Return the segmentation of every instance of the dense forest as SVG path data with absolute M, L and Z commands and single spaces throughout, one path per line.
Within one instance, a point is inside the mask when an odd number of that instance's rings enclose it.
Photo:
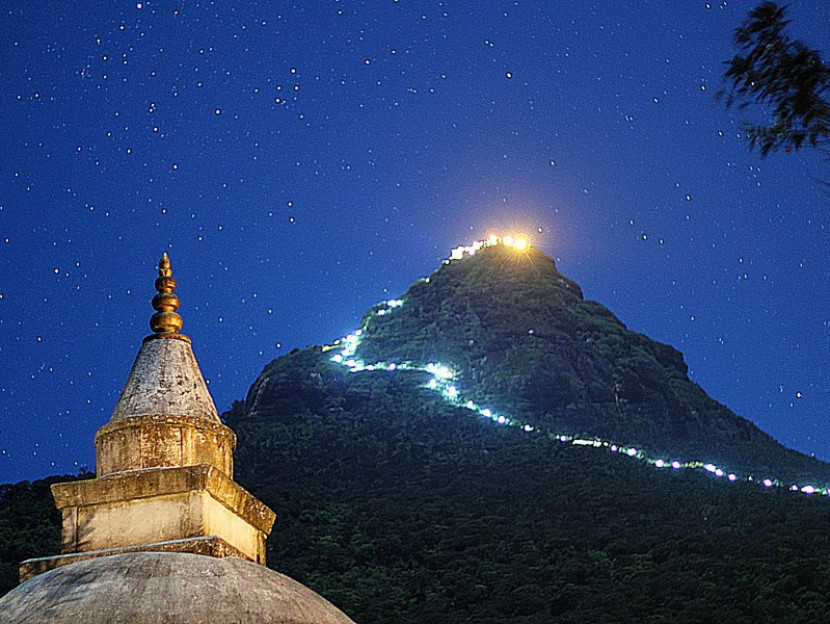
M 60 515 L 55 506 L 49 488 L 52 483 L 68 480 L 74 478 L 67 475 L 63 477 L 52 477 L 31 483 L 26 481 L 15 484 L 0 485 L 0 593 L 6 593 L 17 585 L 19 563 L 24 559 L 58 553 L 60 546 Z
M 277 527 L 269 543 L 269 564 L 322 592 L 360 622 L 597 622 L 780 622 L 813 621 L 829 607 L 830 570 L 822 553 L 829 545 L 830 501 L 746 483 L 733 485 L 701 472 L 660 470 L 601 449 L 579 448 L 473 418 L 463 410 L 449 408 L 420 391 L 399 384 L 388 393 L 399 397 L 394 404 L 378 405 L 376 397 L 347 416 L 334 410 L 322 417 L 309 411 L 296 418 L 246 417 L 241 404 L 227 417 L 240 436 L 240 479 L 278 511 Z
M 543 622 L 818 622 L 830 607 L 829 500 L 746 483 L 731 484 L 702 472 L 660 470 L 602 449 L 573 447 L 473 418 L 462 410 L 448 407 L 415 385 L 403 384 L 395 389 L 402 402 L 394 405 L 376 405 L 349 419 L 335 412 L 323 417 L 306 410 L 291 417 L 247 417 L 241 403 L 226 417 L 239 434 L 238 479 L 279 513 L 268 547 L 268 565 L 318 590 L 360 623 Z M 21 558 L 57 551 L 59 528 L 46 481 L 3 487 L 0 503 L 1 560 L 4 590 L 14 585 L 13 571 Z

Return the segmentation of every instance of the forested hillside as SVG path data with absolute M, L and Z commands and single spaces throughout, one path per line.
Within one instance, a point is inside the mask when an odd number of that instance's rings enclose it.
M 823 554 L 829 546 L 830 500 L 750 484 L 730 483 L 701 472 L 660 470 L 605 450 L 564 445 L 471 417 L 419 392 L 398 387 L 396 404 L 354 406 L 350 414 L 301 412 L 296 417 L 246 418 L 240 411 L 228 419 L 240 434 L 240 479 L 279 513 L 269 547 L 269 564 L 322 592 L 360 622 L 691 622 L 807 622 L 822 618 L 830 605 L 830 566 Z
M 630 331 L 603 306 L 583 299 L 579 287 L 559 274 L 551 259 L 531 250 L 520 255 L 496 247 L 446 265 L 399 298 L 376 306 L 363 317 L 358 332 L 334 344 L 296 350 L 268 365 L 247 396 L 222 417 L 237 432 L 236 479 L 279 514 L 268 544 L 268 565 L 319 591 L 361 624 L 685 622 L 775 623 L 823 621 L 830 610 L 830 501 L 826 494 L 791 491 L 828 478 L 828 465 L 791 451 L 707 396 L 688 378 L 681 353 Z M 46 481 L 0 488 L 0 588 L 11 588 L 20 558 L 55 553 L 60 530 Z M 590 441 L 608 437 L 639 448 L 626 448 Z
M 730 483 L 703 472 L 660 470 L 605 449 L 580 448 L 473 417 L 413 383 L 390 381 L 388 389 L 398 397 L 394 403 L 374 402 L 369 388 L 354 374 L 354 392 L 346 392 L 350 412 L 314 409 L 302 395 L 283 397 L 285 411 L 269 416 L 246 416 L 242 402 L 226 418 L 239 435 L 238 480 L 279 513 L 268 547 L 268 565 L 318 590 L 361 623 L 550 622 L 759 622 L 818 622 L 830 608 L 830 565 L 825 554 L 830 548 L 830 500 L 746 483 Z M 57 552 L 59 528 L 46 481 L 3 487 L 0 503 L 2 587 L 13 587 L 20 558 Z

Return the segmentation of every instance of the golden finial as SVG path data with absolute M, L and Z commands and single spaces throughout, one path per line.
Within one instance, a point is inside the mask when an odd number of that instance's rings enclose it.
M 155 288 L 159 293 L 152 298 L 152 304 L 156 312 L 150 319 L 150 328 L 157 334 L 177 334 L 183 326 L 183 319 L 176 311 L 180 305 L 180 300 L 173 292 L 177 285 L 175 280 L 172 276 L 171 264 L 166 251 L 159 260 L 159 276 L 155 282 Z

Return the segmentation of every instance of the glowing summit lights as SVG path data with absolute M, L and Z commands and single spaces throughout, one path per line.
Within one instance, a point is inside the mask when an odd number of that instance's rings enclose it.
M 428 374 L 429 378 L 423 387 L 439 393 L 446 402 L 457 407 L 464 408 L 498 425 L 515 427 L 527 434 L 545 435 L 549 440 L 580 447 L 602 449 L 641 461 L 656 468 L 677 471 L 682 469 L 699 470 L 710 474 L 715 478 L 722 478 L 731 483 L 739 482 L 760 483 L 764 488 L 785 487 L 778 479 L 768 478 L 758 481 L 751 475 L 739 478 L 736 474 L 714 464 L 695 461 L 668 460 L 661 458 L 651 458 L 637 448 L 621 445 L 597 438 L 583 438 L 565 434 L 556 434 L 542 431 L 534 424 L 523 422 L 513 417 L 495 413 L 490 407 L 484 407 L 463 398 L 463 391 L 456 380 L 458 373 L 451 367 L 437 362 L 421 363 L 410 361 L 365 363 L 355 357 L 363 335 L 362 328 L 324 347 L 323 351 L 338 350 L 330 359 L 334 363 L 345 367 L 352 373 L 368 371 L 414 371 Z M 484 247 L 503 245 L 522 251 L 530 248 L 529 239 L 518 237 L 489 235 L 486 240 L 455 248 L 449 260 L 460 260 L 467 256 L 471 256 Z M 373 311 L 374 316 L 382 317 L 404 306 L 405 301 L 401 299 L 391 299 L 376 305 Z M 818 494 L 830 496 L 830 488 L 792 484 L 786 489 L 807 495 Z
M 509 235 L 502 237 L 491 233 L 485 240 L 478 241 L 466 246 L 459 246 L 451 250 L 451 254 L 449 259 L 444 261 L 446 263 L 452 260 L 460 260 L 467 256 L 473 256 L 479 251 L 484 248 L 502 245 L 506 247 L 510 247 L 518 251 L 527 251 L 531 246 L 529 238 L 522 235 L 513 236 Z

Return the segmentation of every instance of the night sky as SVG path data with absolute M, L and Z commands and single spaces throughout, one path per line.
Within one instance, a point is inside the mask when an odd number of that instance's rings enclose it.
M 136 2 L 8 0 L 0 5 L 0 308 L 0 483 L 94 468 L 93 434 L 108 420 L 148 326 L 159 255 L 166 250 L 171 257 L 184 324 L 220 412 L 243 397 L 265 364 L 293 348 L 331 341 L 356 328 L 362 313 L 374 303 L 402 294 L 411 283 L 437 269 L 452 247 L 482 238 L 488 233 L 527 233 L 590 298 L 605 304 L 631 328 L 682 350 L 694 379 L 712 396 L 791 447 L 830 460 L 830 195 L 814 177 L 830 179 L 829 165 L 817 153 L 781 154 L 762 159 L 747 148 L 739 122 L 764 119 L 762 110 L 727 110 L 715 100 L 725 60 L 733 55 L 732 32 L 756 2 L 642 1 L 637 2 L 469 1 Z M 827 54 L 828 3 L 802 2 L 791 8 L 792 31 Z

